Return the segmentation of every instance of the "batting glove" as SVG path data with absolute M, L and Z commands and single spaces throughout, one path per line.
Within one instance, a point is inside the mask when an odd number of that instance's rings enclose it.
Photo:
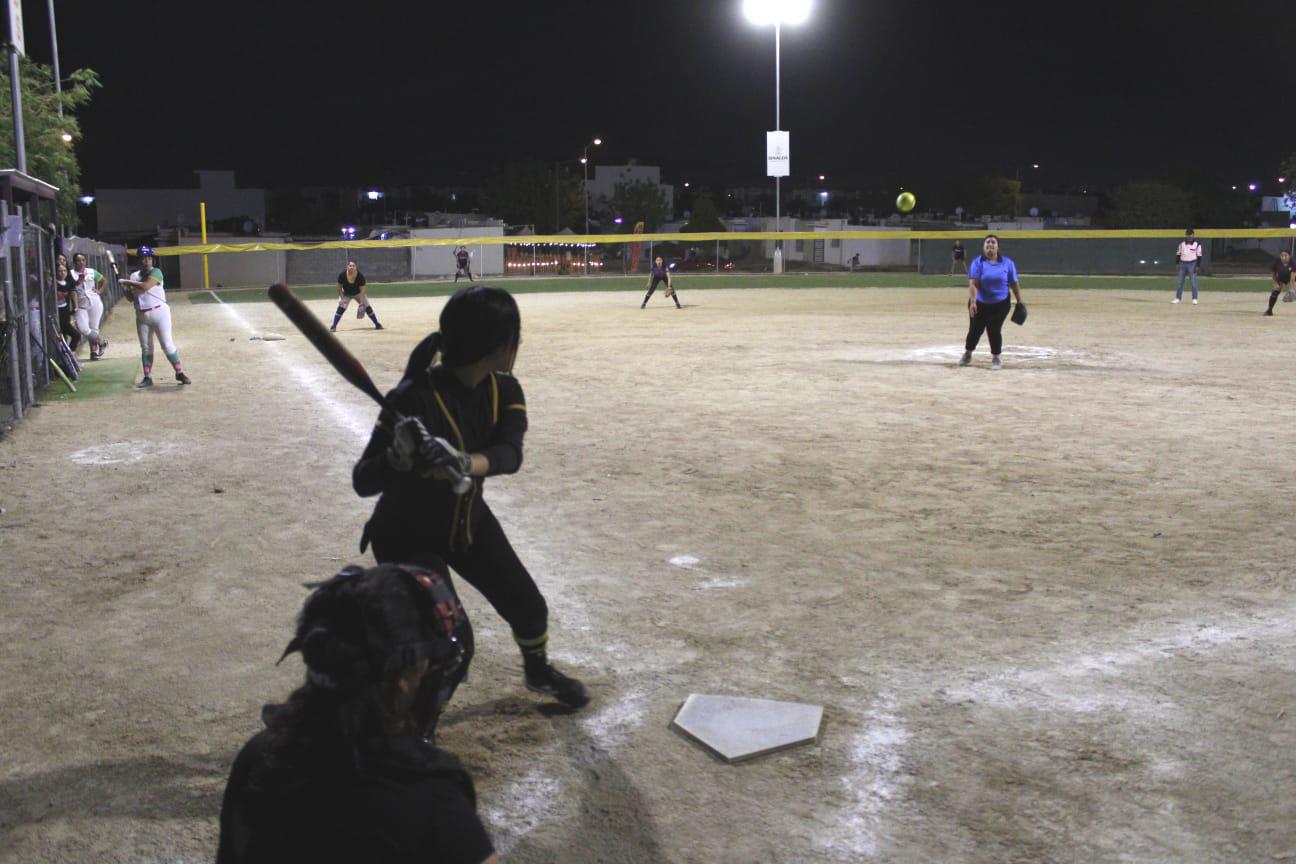
M 397 423 L 393 432 L 393 440 L 385 454 L 389 463 L 395 470 L 405 473 L 412 471 L 420 460 L 421 455 L 433 446 L 433 439 L 420 418 L 416 417 L 408 417 Z

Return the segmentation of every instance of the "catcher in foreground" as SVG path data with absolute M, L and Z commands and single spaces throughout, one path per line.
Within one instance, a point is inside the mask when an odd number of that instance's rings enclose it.
M 647 303 L 657 288 L 658 284 L 664 282 L 666 287 L 662 293 L 668 298 L 673 299 L 677 308 L 683 308 L 673 287 L 670 269 L 666 267 L 662 256 L 657 256 L 650 274 L 647 293 L 641 305 L 641 309 L 645 308 Z

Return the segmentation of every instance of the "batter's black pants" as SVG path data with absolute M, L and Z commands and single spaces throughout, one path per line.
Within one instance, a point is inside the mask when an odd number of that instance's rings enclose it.
M 533 579 L 516 554 L 493 513 L 483 505 L 484 513 L 472 528 L 473 542 L 467 548 L 451 552 L 444 549 L 429 548 L 423 536 L 413 536 L 412 532 L 391 532 L 371 523 L 371 536 L 375 558 L 380 562 L 432 564 L 443 561 L 482 594 L 508 624 L 517 638 L 527 640 L 543 636 L 547 630 L 547 604 Z M 443 533 L 438 525 L 434 530 L 438 535 Z
M 1002 352 L 1002 327 L 1011 310 L 1011 296 L 996 304 L 978 303 L 976 314 L 971 317 L 964 350 L 969 353 L 974 351 L 983 333 L 988 332 L 991 354 L 997 356 Z

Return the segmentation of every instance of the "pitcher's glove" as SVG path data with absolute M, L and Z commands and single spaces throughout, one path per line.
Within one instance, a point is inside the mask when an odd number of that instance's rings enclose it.
M 1296 299 L 1296 290 L 1289 289 L 1283 294 L 1282 298 L 1283 302 L 1291 302 Z

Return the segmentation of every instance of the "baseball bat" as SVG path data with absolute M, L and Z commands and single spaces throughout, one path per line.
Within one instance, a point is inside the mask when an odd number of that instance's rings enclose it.
M 404 415 L 392 405 L 378 389 L 362 364 L 307 308 L 284 283 L 276 283 L 270 286 L 268 293 L 274 303 L 308 340 L 343 377 L 347 381 L 391 413 L 397 422 L 404 420 Z M 448 474 L 456 494 L 464 494 L 471 484 L 471 479 L 449 466 L 441 467 Z

